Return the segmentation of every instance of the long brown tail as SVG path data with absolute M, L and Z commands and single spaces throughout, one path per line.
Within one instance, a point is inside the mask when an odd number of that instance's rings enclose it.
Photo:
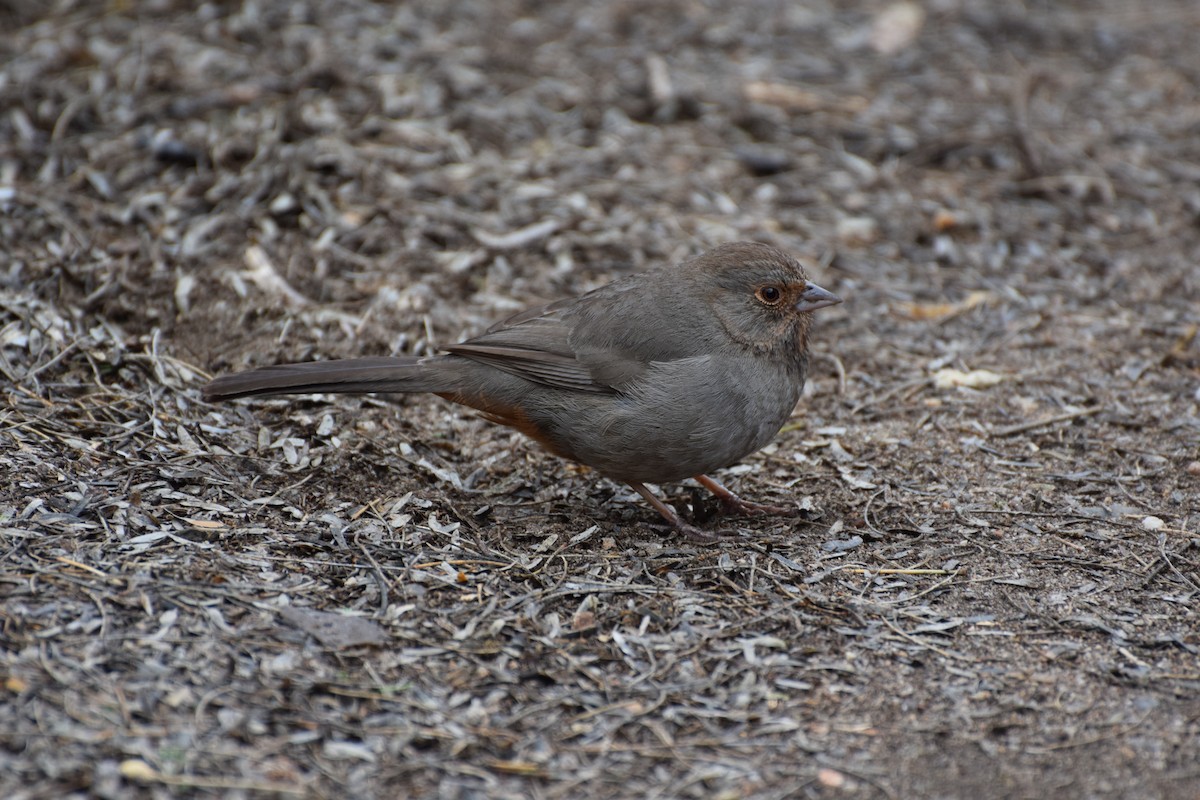
M 204 400 L 224 400 L 256 395 L 323 393 L 342 393 L 450 391 L 454 388 L 453 369 L 446 369 L 452 357 L 440 356 L 427 358 L 407 357 L 376 357 L 277 365 L 217 378 L 201 389 Z

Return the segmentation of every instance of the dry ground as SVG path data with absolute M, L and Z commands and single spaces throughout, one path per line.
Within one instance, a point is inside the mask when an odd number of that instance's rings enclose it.
M 874 2 L 291 2 L 0 3 L 0 795 L 10 798 L 300 795 L 316 797 L 1081 797 L 1196 798 L 1200 789 L 1200 115 L 1200 9 L 1192 2 L 931 0 L 918 8 Z M 818 318 L 810 392 L 776 443 L 725 478 L 753 498 L 812 504 L 812 521 L 738 520 L 735 535 L 711 546 L 667 536 L 638 498 L 434 398 L 313 398 L 206 406 L 197 389 L 208 374 L 283 360 L 432 350 L 523 304 L 585 290 L 618 275 L 736 238 L 766 240 L 813 259 L 815 279 L 848 300 Z M 997 385 L 939 386 L 942 369 L 995 372 Z M 681 506 L 694 501 L 689 487 L 664 487 Z

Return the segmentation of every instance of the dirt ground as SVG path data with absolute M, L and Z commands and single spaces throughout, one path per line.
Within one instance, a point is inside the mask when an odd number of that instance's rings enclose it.
M 1200 798 L 1200 8 L 1192 0 L 1064 2 L 518 2 L 4 2 L 0 16 L 0 797 L 542 798 Z M 583 291 L 621 275 L 735 239 L 765 240 L 811 260 L 814 280 L 847 300 L 818 314 L 807 395 L 773 445 L 722 476 L 745 496 L 807 507 L 809 519 L 714 520 L 695 486 L 661 487 L 680 509 L 732 533 L 713 545 L 670 536 L 637 496 L 435 397 L 315 397 L 205 405 L 197 389 L 211 375 L 278 361 L 433 351 L 524 305 Z

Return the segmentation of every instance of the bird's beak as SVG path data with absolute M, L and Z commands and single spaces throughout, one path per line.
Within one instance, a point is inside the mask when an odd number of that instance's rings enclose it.
M 805 289 L 795 307 L 796 311 L 809 312 L 843 302 L 841 298 L 826 290 L 810 282 L 806 282 Z

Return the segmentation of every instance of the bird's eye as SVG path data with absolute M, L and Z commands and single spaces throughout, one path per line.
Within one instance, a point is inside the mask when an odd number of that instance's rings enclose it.
M 773 306 L 778 304 L 783 299 L 783 292 L 778 286 L 768 285 L 759 288 L 756 292 L 756 298 L 764 304 Z

